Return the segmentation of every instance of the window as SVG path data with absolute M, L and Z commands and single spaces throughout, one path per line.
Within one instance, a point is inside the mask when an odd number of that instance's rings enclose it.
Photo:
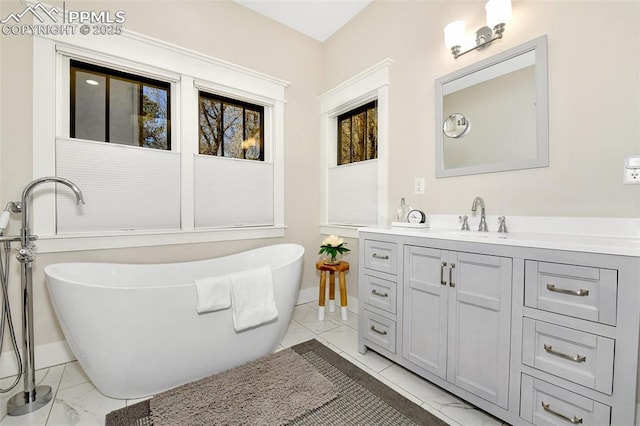
M 199 154 L 264 161 L 263 131 L 264 125 L 264 107 L 227 98 L 200 91 L 199 96 Z
M 33 230 L 39 234 L 39 251 L 48 252 L 279 237 L 284 236 L 284 110 L 286 81 L 128 31 L 117 37 L 104 38 L 98 52 L 94 42 L 81 35 L 67 36 L 61 41 L 54 35 L 33 38 L 33 93 L 38 93 L 38 102 L 34 103 L 33 150 L 39 154 L 33 158 L 33 177 L 55 175 L 70 179 L 82 189 L 87 204 L 78 207 L 64 188 L 34 197 Z M 218 102 L 222 121 L 227 110 L 229 118 L 226 135 L 220 134 L 221 148 L 212 155 L 200 154 L 200 91 L 208 101 Z M 97 81 L 99 91 L 91 92 L 87 80 Z M 218 131 L 223 128 L 212 126 L 209 131 Z M 244 161 L 237 158 L 255 159 L 259 161 Z
M 320 98 L 322 155 L 321 160 L 321 232 L 327 234 L 337 233 L 349 237 L 357 237 L 357 226 L 380 226 L 388 223 L 388 195 L 387 191 L 388 173 L 388 120 L 389 98 L 388 92 L 390 59 L 385 59 L 326 92 Z
M 73 60 L 70 67 L 70 119 L 70 138 L 83 139 L 167 150 L 171 150 L 170 131 L 170 83 L 146 78 Z
M 378 138 L 377 119 L 377 101 L 374 101 L 350 111 L 342 114 L 337 117 L 338 122 L 337 149 L 337 164 L 340 165 L 348 164 L 377 158 L 377 142 Z

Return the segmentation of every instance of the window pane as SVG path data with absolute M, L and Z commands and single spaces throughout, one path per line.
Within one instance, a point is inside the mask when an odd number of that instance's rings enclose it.
M 340 129 L 338 151 L 338 165 L 351 163 L 351 117 L 345 119 L 340 122 Z
M 113 143 L 139 146 L 138 112 L 139 108 L 139 85 L 130 81 L 115 79 L 110 79 L 109 94 L 110 98 L 109 107 L 109 141 Z
M 243 131 L 243 109 L 236 106 L 225 104 L 223 107 L 223 150 L 225 157 L 242 158 L 242 152 L 241 145 L 244 138 Z
M 228 98 L 222 97 L 204 92 L 199 92 L 199 129 L 200 133 L 199 148 L 200 154 L 221 156 L 242 159 L 264 161 L 264 152 L 263 107 Z
M 73 129 L 73 134 L 75 138 L 101 141 L 105 141 L 106 105 L 106 81 L 105 77 L 100 75 L 82 71 L 77 71 L 75 75 L 75 87 L 73 87 L 75 98 L 72 113 L 75 117 Z
M 165 89 L 144 85 L 142 92 L 143 96 L 142 113 L 142 132 L 141 146 L 159 149 L 169 149 L 168 142 L 168 135 L 169 131 L 168 126 L 168 93 Z
M 200 135 L 199 150 L 199 154 L 212 155 L 221 155 L 220 133 L 221 125 L 221 102 L 215 101 L 204 97 L 200 97 L 199 118 Z
M 261 158 L 262 147 L 261 134 L 261 116 L 260 112 L 246 109 L 245 112 L 245 132 L 246 138 L 242 143 L 244 154 L 243 159 L 260 160 Z
M 351 162 L 356 162 L 364 160 L 364 147 L 366 124 L 366 112 L 361 113 L 353 116 L 352 121 L 352 125 Z
M 340 165 L 363 161 L 377 158 L 377 101 L 373 101 L 338 116 L 337 159 L 337 164 Z
M 160 81 L 72 60 L 71 67 L 72 90 L 71 95 L 71 137 L 84 139 L 167 150 L 171 149 L 170 142 L 170 84 Z
M 366 151 L 366 159 L 373 159 L 377 158 L 377 107 L 367 109 L 367 128 Z

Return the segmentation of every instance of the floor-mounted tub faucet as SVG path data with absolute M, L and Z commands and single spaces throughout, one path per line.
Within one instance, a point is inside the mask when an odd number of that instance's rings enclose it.
M 481 212 L 481 216 L 478 231 L 487 232 L 488 230 L 487 224 L 486 222 L 485 207 L 485 203 L 483 199 L 479 196 L 477 196 L 473 201 L 473 203 L 471 209 L 472 212 L 476 212 L 478 203 L 480 204 Z
M 31 234 L 30 227 L 30 211 L 31 193 L 34 188 L 42 183 L 51 182 L 60 183 L 69 187 L 75 194 L 78 204 L 84 204 L 83 194 L 74 183 L 64 178 L 56 177 L 42 177 L 32 181 L 23 190 L 21 203 L 11 203 L 11 211 L 22 213 L 22 225 L 20 233 L 21 248 L 18 253 L 17 258 L 21 265 L 21 270 L 23 313 L 22 319 L 23 335 L 23 372 L 24 390 L 10 398 L 7 404 L 7 415 L 16 416 L 30 413 L 46 405 L 52 399 L 52 390 L 50 386 L 36 386 L 35 380 L 33 317 L 32 263 L 35 259 L 36 251 L 33 242 L 37 237 Z

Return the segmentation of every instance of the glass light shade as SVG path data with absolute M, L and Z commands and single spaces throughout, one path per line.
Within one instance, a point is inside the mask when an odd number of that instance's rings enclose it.
M 508 23 L 511 19 L 512 11 L 511 4 L 511 0 L 489 0 L 486 4 L 485 8 L 486 12 L 487 26 L 493 29 L 497 24 L 504 24 Z
M 455 21 L 450 23 L 444 28 L 445 41 L 445 45 L 449 50 L 454 46 L 461 46 L 463 42 L 465 35 L 465 25 L 464 21 Z

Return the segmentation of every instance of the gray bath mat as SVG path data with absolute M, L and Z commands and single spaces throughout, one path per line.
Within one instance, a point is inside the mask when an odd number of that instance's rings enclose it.
M 180 424 L 197 425 L 234 425 L 238 424 L 263 425 L 267 424 L 284 425 L 302 415 L 323 405 L 337 396 L 335 386 L 293 350 L 287 349 L 225 372 L 177 387 L 153 397 L 150 403 L 150 408 L 153 424 L 157 426 L 174 426 Z
M 338 396 L 315 409 L 311 409 L 295 419 L 291 420 L 288 424 L 302 426 L 337 425 L 365 425 L 369 426 L 378 425 L 390 426 L 407 425 L 444 426 L 447 424 L 377 380 L 316 340 L 310 340 L 268 357 L 272 357 L 285 352 L 294 351 L 306 361 L 313 371 L 318 372 L 331 381 L 337 390 Z M 109 413 L 106 418 L 106 426 L 149 426 L 154 425 L 149 407 L 159 395 L 153 398 Z M 276 417 L 257 422 L 245 421 L 222 423 L 201 423 L 188 420 L 177 420 L 174 425 L 218 424 L 275 425 L 279 422 Z M 243 399 L 230 397 L 242 412 L 253 410 Z M 284 401 L 278 400 L 278 406 Z M 284 387 L 288 387 L 292 384 L 288 383 Z

